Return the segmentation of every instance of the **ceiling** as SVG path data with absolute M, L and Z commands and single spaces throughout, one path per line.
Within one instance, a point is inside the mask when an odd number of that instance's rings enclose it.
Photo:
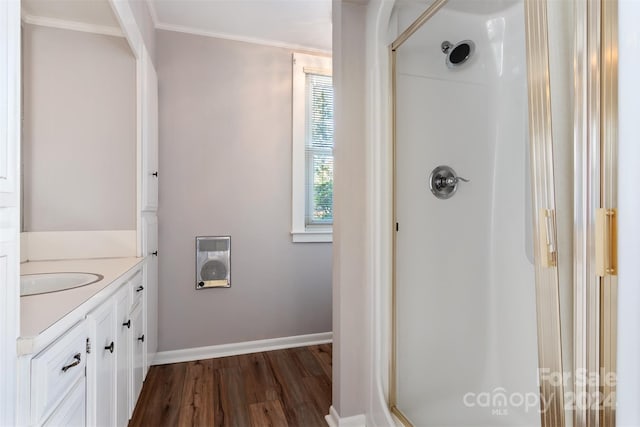
M 119 30 L 120 26 L 115 16 L 108 0 L 86 0 L 82 1 L 74 0 L 22 0 L 22 8 L 26 14 L 35 17 L 44 17 L 52 19 L 82 23 L 102 27 L 113 27 Z
M 331 52 L 331 0 L 148 0 L 156 28 L 186 32 L 249 42 L 316 51 Z
M 312 51 L 331 52 L 331 0 L 146 0 L 156 28 L 193 33 L 209 36 Z M 82 23 L 97 27 L 119 31 L 119 24 L 112 10 L 109 0 L 23 0 L 22 5 L 26 16 Z

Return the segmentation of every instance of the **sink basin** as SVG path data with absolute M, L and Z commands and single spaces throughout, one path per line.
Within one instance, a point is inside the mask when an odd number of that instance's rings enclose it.
M 103 276 L 98 274 L 78 272 L 63 272 L 61 273 L 55 273 L 33 274 L 21 275 L 21 296 L 27 296 L 61 291 L 89 285 L 97 282 L 103 279 Z

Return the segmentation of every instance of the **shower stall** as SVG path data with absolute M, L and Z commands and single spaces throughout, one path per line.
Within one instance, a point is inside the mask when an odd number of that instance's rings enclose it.
M 428 8 L 404 3 L 394 9 L 393 24 L 400 33 L 391 46 L 393 91 L 394 181 L 393 333 L 390 404 L 393 414 L 408 426 L 564 426 L 560 309 L 558 278 L 558 244 L 556 213 L 548 66 L 546 51 L 546 9 L 537 7 L 543 2 L 516 0 L 481 1 L 453 0 L 433 2 Z

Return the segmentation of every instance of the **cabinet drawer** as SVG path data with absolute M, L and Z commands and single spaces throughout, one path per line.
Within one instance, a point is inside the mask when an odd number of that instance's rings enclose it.
M 86 360 L 86 341 L 88 334 L 86 323 L 83 320 L 31 360 L 32 420 L 37 423 L 54 408 L 58 406 L 74 385 L 80 380 L 84 383 Z

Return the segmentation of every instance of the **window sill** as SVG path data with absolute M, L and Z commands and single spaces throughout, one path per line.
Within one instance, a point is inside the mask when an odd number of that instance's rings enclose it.
M 294 231 L 291 232 L 292 238 L 292 242 L 297 243 L 312 243 L 316 242 L 331 243 L 333 240 L 333 236 L 332 229 L 324 229 L 322 230 L 316 230 Z

